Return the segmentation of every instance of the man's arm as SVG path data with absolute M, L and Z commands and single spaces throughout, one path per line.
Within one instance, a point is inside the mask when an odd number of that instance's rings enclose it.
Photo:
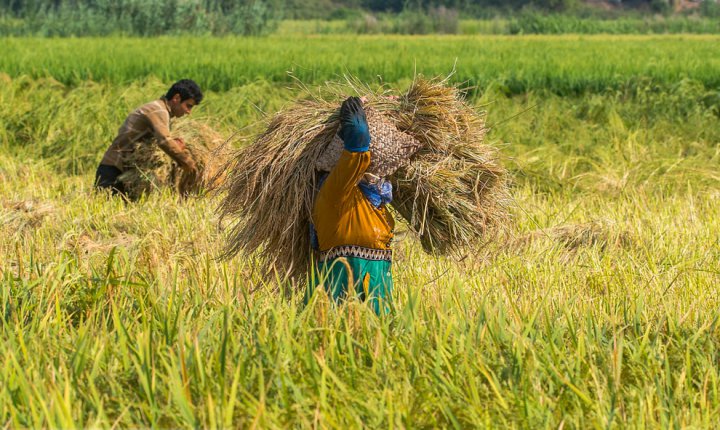
M 184 143 L 179 139 L 175 139 L 171 137 L 169 129 L 169 115 L 161 111 L 153 111 L 146 113 L 159 147 L 166 153 L 184 169 L 192 171 L 197 170 L 197 165 L 185 148 Z

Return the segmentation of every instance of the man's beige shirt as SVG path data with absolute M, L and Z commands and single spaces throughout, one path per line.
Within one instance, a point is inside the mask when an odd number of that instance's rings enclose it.
M 186 151 L 170 136 L 170 110 L 165 99 L 159 99 L 139 107 L 128 116 L 120 128 L 117 135 L 101 160 L 101 164 L 114 166 L 123 171 L 128 167 L 125 163 L 126 156 L 133 151 L 133 143 L 143 140 L 149 140 L 154 137 L 159 147 L 181 165 L 185 165 L 188 158 Z

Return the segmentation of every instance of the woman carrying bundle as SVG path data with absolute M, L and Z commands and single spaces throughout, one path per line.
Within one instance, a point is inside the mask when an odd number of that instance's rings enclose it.
M 366 172 L 371 162 L 369 129 L 366 116 L 360 98 L 351 97 L 343 102 L 340 113 L 340 127 L 339 134 L 344 144 L 342 155 L 332 171 L 321 180 L 320 190 L 315 200 L 312 216 L 311 242 L 317 253 L 313 265 L 307 299 L 313 294 L 315 287 L 322 285 L 336 303 L 354 294 L 362 301 L 368 301 L 377 315 L 390 311 L 392 288 L 391 262 L 392 258 L 391 243 L 393 237 L 394 221 L 386 206 L 392 199 L 392 189 L 389 182 L 366 180 Z

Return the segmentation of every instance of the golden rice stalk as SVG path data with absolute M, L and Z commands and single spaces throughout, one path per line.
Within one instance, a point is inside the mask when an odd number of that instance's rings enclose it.
M 134 200 L 145 194 L 164 188 L 169 188 L 177 192 L 183 191 L 188 193 L 197 194 L 203 190 L 212 188 L 225 180 L 225 174 L 221 167 L 229 161 L 230 153 L 226 140 L 211 127 L 201 122 L 189 120 L 178 120 L 173 129 L 173 137 L 178 137 L 184 140 L 187 149 L 197 164 L 200 175 L 196 178 L 187 178 L 184 170 L 165 153 L 160 148 L 153 139 L 136 142 L 133 151 L 125 157 L 126 170 L 119 178 L 124 184 L 129 197 Z M 185 185 L 185 189 L 181 190 L 181 185 Z

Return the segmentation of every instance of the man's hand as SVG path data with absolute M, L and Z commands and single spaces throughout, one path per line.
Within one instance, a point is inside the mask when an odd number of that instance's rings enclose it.
M 181 138 L 176 138 L 174 139 L 178 146 L 178 148 L 182 150 L 182 151 L 186 151 L 186 149 L 187 149 L 183 139 Z
M 197 186 L 200 174 L 196 163 L 192 160 L 188 160 L 188 163 L 182 166 L 183 172 L 179 186 L 179 191 L 182 196 L 186 196 L 197 189 Z

